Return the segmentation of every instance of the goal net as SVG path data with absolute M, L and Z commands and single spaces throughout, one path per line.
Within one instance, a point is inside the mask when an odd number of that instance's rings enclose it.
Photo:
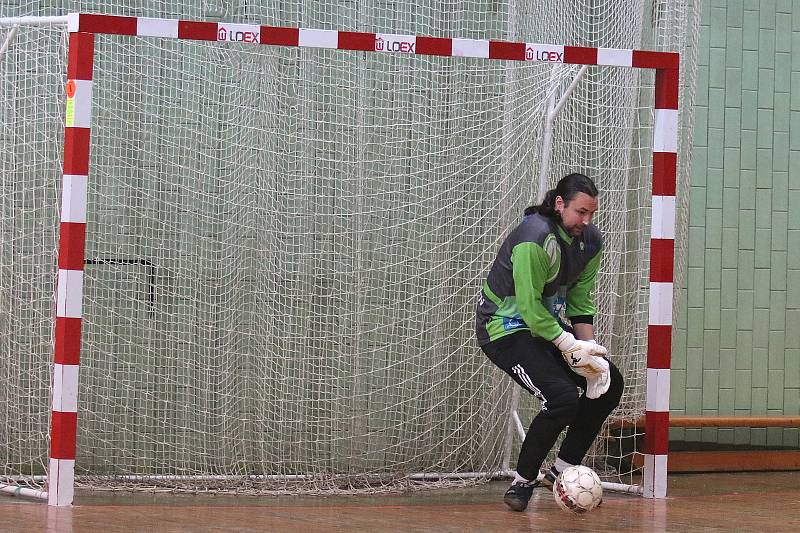
M 488 480 L 506 467 L 513 383 L 484 358 L 473 339 L 474 301 L 501 239 L 543 191 L 537 172 L 547 163 L 547 188 L 568 172 L 583 171 L 597 181 L 602 197 L 596 223 L 605 233 L 606 250 L 598 288 L 598 335 L 627 379 L 623 400 L 586 461 L 609 480 L 636 484 L 640 462 L 636 434 L 618 426 L 641 418 L 645 403 L 654 76 L 638 68 L 592 67 L 580 81 L 553 124 L 551 150 L 543 150 L 545 115 L 576 77 L 579 67 L 571 65 L 146 38 L 96 35 L 82 320 L 76 482 L 82 487 L 263 492 L 357 492 L 434 486 Z M 47 465 L 54 307 L 64 130 L 67 35 L 63 27 L 20 26 L 0 57 L 0 365 L 5 408 L 0 409 L 0 482 L 41 486 Z M 525 397 L 518 410 L 526 426 L 538 405 Z M 13 30 L 0 27 L 0 43 Z

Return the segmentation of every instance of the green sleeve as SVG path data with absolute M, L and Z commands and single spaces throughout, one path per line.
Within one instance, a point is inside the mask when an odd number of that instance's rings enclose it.
M 546 281 L 553 278 L 559 266 L 558 261 L 551 261 L 544 249 L 536 243 L 530 242 L 523 242 L 513 248 L 511 256 L 516 297 L 516 303 L 522 319 L 531 330 L 532 334 L 551 340 L 561 334 L 562 329 L 554 318 L 542 304 L 542 294 Z
M 567 307 L 566 312 L 567 317 L 582 316 L 594 316 L 597 311 L 593 299 L 593 292 L 598 271 L 600 266 L 602 251 L 600 251 L 590 260 L 574 284 L 569 289 L 566 296 Z

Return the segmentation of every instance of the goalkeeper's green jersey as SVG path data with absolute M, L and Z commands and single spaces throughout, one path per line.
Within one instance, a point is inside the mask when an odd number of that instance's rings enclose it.
M 532 335 L 552 340 L 562 332 L 566 321 L 592 323 L 596 310 L 592 294 L 601 259 L 602 237 L 596 226 L 589 224 L 580 237 L 572 237 L 556 222 L 540 214 L 533 214 L 525 217 L 504 241 L 487 277 L 478 300 L 476 316 L 476 332 L 478 341 L 481 346 L 506 335 L 522 330 L 529 330 Z

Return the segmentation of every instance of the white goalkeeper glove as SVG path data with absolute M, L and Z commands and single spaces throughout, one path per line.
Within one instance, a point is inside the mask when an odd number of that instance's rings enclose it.
M 562 355 L 573 371 L 587 380 L 587 388 L 585 392 L 587 398 L 594 399 L 598 398 L 608 390 L 610 385 L 610 374 L 608 361 L 601 357 L 607 354 L 607 349 L 593 341 L 584 341 L 575 339 L 571 333 L 565 331 L 552 341 L 561 351 Z
M 587 384 L 585 394 L 587 398 L 592 399 L 598 398 L 607 392 L 610 386 L 610 373 L 608 361 L 602 357 L 596 356 L 591 356 L 594 360 L 595 367 L 601 367 L 604 369 L 599 372 L 593 369 L 589 370 L 591 366 L 577 367 L 572 367 L 573 371 L 586 378 Z
M 602 356 L 607 354 L 607 349 L 601 345 L 591 341 L 578 340 L 570 333 L 566 331 L 562 331 L 560 335 L 551 341 L 561 352 L 566 362 L 572 367 L 584 367 L 588 366 L 599 373 L 603 370 L 596 362 L 592 356 Z

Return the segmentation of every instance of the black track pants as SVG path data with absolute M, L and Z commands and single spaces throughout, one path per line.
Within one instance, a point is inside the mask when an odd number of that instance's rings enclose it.
M 491 361 L 511 376 L 519 385 L 542 401 L 542 410 L 532 421 L 521 449 L 517 466 L 517 473 L 530 480 L 535 479 L 546 457 L 564 428 L 569 427 L 558 454 L 559 459 L 571 464 L 580 464 L 608 416 L 618 404 L 623 390 L 623 378 L 614 364 L 610 363 L 611 381 L 609 389 L 605 394 L 593 400 L 579 394 L 577 387 L 586 388 L 586 379 L 572 371 L 563 359 L 560 352 L 551 342 L 532 336 L 528 331 L 521 331 L 490 342 L 482 348 Z

